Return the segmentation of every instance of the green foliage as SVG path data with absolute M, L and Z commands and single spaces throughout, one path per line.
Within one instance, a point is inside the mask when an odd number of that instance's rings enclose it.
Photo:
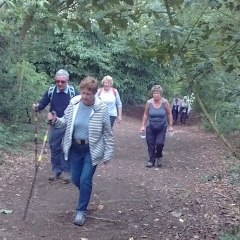
M 239 225 L 237 226 L 231 230 L 225 231 L 221 231 L 219 235 L 219 240 L 236 240 L 240 239 L 240 227 Z
M 148 49 L 144 48 L 140 51 L 147 51 L 144 55 L 149 55 L 148 50 L 155 49 L 162 44 L 168 45 L 172 47 L 165 47 L 165 52 L 160 52 L 156 53 L 157 59 L 161 64 L 169 64 L 178 66 L 181 70 L 176 73 L 178 79 L 183 79 L 181 86 L 185 88 L 185 92 L 192 91 L 188 88 L 193 84 L 205 107 L 215 121 L 216 124 L 222 133 L 227 134 L 239 130 L 240 123 L 239 112 L 239 50 L 239 38 L 238 29 L 240 25 L 240 16 L 236 8 L 239 4 L 232 1 L 166 1 L 174 9 L 173 20 L 174 25 L 170 25 L 164 15 L 160 16 L 158 21 L 154 21 L 155 30 L 159 31 L 161 42 L 154 42 Z M 176 33 L 180 42 L 180 46 L 192 79 L 188 79 L 187 83 L 183 76 L 185 73 L 181 71 L 182 67 L 182 61 L 179 61 L 178 52 L 172 37 L 173 33 Z M 209 122 L 205 122 L 205 126 L 210 127 Z M 158 3 L 160 7 L 162 3 Z
M 2 122 L 9 122 L 16 123 L 29 121 L 29 113 L 33 102 L 37 101 L 52 82 L 55 72 L 61 68 L 67 69 L 70 73 L 72 84 L 76 86 L 83 77 L 91 75 L 101 80 L 104 75 L 111 75 L 114 79 L 114 84 L 119 90 L 124 103 L 144 103 L 149 96 L 149 90 L 153 84 L 162 84 L 164 91 L 164 96 L 171 100 L 174 94 L 186 95 L 192 92 L 191 85 L 194 85 L 205 106 L 219 128 L 226 134 L 239 130 L 239 76 L 240 72 L 239 63 L 239 44 L 240 40 L 239 29 L 240 20 L 237 1 L 224 0 L 172 1 L 138 1 L 130 0 L 74 1 L 70 0 L 62 1 L 49 0 L 33 1 L 12 0 L 0 7 L 0 52 L 2 57 L 0 61 L 0 116 Z M 190 83 L 187 79 L 179 55 L 179 50 L 173 38 L 173 34 L 177 34 L 180 40 L 181 52 L 184 56 L 192 78 Z M 174 24 L 170 24 L 166 12 L 166 3 L 170 4 Z
M 106 75 L 111 75 L 114 79 L 114 84 L 120 92 L 123 102 L 140 103 L 146 100 L 146 93 L 154 83 L 158 83 L 162 75 L 159 64 L 149 59 L 142 59 L 134 55 L 131 49 L 126 45 L 126 41 L 124 37 L 113 35 L 106 36 L 96 28 L 91 31 L 82 30 L 78 32 L 74 32 L 64 28 L 64 33 L 58 30 L 57 34 L 50 36 L 58 44 L 48 45 L 49 52 L 44 52 L 48 55 L 43 55 L 41 56 L 32 54 L 28 57 L 33 62 L 35 62 L 35 66 L 42 71 L 52 73 L 57 70 L 56 66 L 60 66 L 67 69 L 70 73 L 71 81 L 77 83 L 85 76 L 90 75 L 96 77 L 100 80 Z M 40 46 L 39 39 L 36 39 L 34 46 Z M 140 82 L 142 84 L 135 84 Z
M 229 180 L 230 184 L 235 185 L 239 184 L 240 180 L 240 163 L 238 162 L 232 166 L 229 170 L 228 172 L 229 176 Z
M 111 75 L 124 103 L 143 103 L 150 97 L 149 92 L 152 85 L 157 83 L 163 86 L 165 97 L 171 99 L 176 94 L 185 95 L 191 93 L 193 85 L 208 112 L 220 130 L 226 135 L 240 130 L 240 115 L 239 111 L 240 95 L 239 77 L 240 73 L 240 56 L 239 51 L 240 37 L 239 30 L 240 26 L 239 1 L 227 0 L 167 0 L 163 1 L 105 0 L 58 1 L 54 0 L 7 0 L 0 8 L 0 121 L 0 150 L 10 146 L 19 146 L 21 142 L 32 139 L 32 125 L 24 123 L 31 122 L 31 105 L 38 100 L 51 83 L 56 71 L 61 68 L 67 69 L 71 75 L 71 83 L 76 86 L 83 77 L 91 75 L 101 80 L 104 75 Z M 231 240 L 240 238 L 239 227 L 232 231 L 220 233 L 220 240 Z M 239 180 L 239 168 L 230 171 L 231 184 L 237 184 Z M 191 78 L 187 79 L 179 53 L 184 55 Z M 166 13 L 166 3 L 170 5 L 173 23 L 170 23 Z M 203 178 L 207 181 L 222 178 L 217 174 L 213 174 Z M 180 45 L 180 52 L 173 37 L 175 33 L 179 39 Z M 210 129 L 209 122 L 204 122 L 205 127 Z M 200 111 L 199 106 L 195 108 Z
M 217 172 L 210 174 L 205 174 L 199 177 L 200 181 L 205 182 L 209 182 L 215 180 L 220 180 L 225 176 L 221 173 Z
M 23 143 L 27 141 L 28 143 L 31 138 L 32 140 L 33 133 L 32 126 L 29 124 L 13 125 L 9 125 L 9 126 L 1 124 L 0 125 L 0 143 L 1 141 L 0 147 L 0 151 L 2 150 L 13 151 L 17 151 L 23 147 Z
M 208 182 L 216 180 L 220 180 L 224 178 L 227 178 L 230 184 L 234 185 L 234 186 L 239 184 L 240 182 L 240 162 L 237 162 L 233 165 L 232 165 L 225 170 L 227 171 L 221 172 L 216 172 L 208 174 L 205 174 L 199 177 L 200 180 L 204 182 Z M 231 156 L 227 155 L 225 156 L 226 160 L 227 160 L 231 158 Z
M 239 86 L 240 88 L 238 77 L 235 73 L 224 73 L 222 72 L 218 73 L 214 72 L 214 73 L 208 75 L 208 77 L 202 79 L 200 84 L 199 82 L 198 92 L 202 98 L 207 110 L 212 116 L 215 121 L 216 125 L 218 126 L 222 133 L 227 134 L 240 130 L 240 112 L 239 105 L 240 99 Z M 207 121 L 203 124 L 207 127 L 210 125 Z M 211 89 L 211 91 L 206 91 L 206 89 Z
M 5 159 L 4 158 L 3 154 L 0 152 L 0 167 L 2 165 Z
M 22 67 L 24 72 L 24 76 L 23 85 L 21 90 L 21 94 L 19 94 L 19 86 L 16 81 L 18 65 L 14 64 L 7 66 L 0 76 L 2 80 L 0 83 L 0 102 L 2 103 L 0 109 L 0 119 L 4 122 L 12 122 L 12 120 L 16 120 L 14 116 L 18 115 L 20 119 L 27 123 L 29 117 L 27 115 L 31 103 L 36 102 L 36 98 L 42 94 L 42 89 L 46 82 L 46 75 L 42 73 L 38 74 L 35 69 L 33 65 L 27 62 L 22 62 Z M 10 72 L 4 72 L 8 70 Z

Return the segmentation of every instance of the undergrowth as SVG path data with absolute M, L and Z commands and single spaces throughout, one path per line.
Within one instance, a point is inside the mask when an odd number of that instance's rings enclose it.
M 239 240 L 240 238 L 240 225 L 235 226 L 233 229 L 226 231 L 221 231 L 219 235 L 219 240 Z
M 4 156 L 3 152 L 15 153 L 17 152 L 23 154 L 28 154 L 29 151 L 33 151 L 34 149 L 34 143 L 35 133 L 34 124 L 25 123 L 23 124 L 5 126 L 7 125 L 0 124 L 0 165 L 2 164 L 4 160 Z M 46 130 L 45 125 L 43 126 L 38 126 L 38 135 L 37 133 L 38 142 L 41 142 L 44 136 L 44 134 Z

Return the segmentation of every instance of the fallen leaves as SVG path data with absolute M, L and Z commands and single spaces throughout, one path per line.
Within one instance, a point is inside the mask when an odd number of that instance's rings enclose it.
M 172 216 L 178 218 L 182 216 L 182 212 L 180 212 L 172 211 L 171 214 Z
M 103 210 L 104 206 L 105 205 L 100 205 L 102 204 L 98 205 L 97 209 L 99 210 Z

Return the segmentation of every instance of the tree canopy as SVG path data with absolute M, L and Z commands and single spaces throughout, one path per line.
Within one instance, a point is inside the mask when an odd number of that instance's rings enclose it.
M 157 83 L 163 86 L 165 96 L 171 100 L 175 94 L 184 95 L 194 93 L 196 97 L 196 109 L 204 113 L 207 120 L 206 126 L 215 130 L 218 135 L 239 131 L 240 125 L 239 103 L 240 99 L 240 86 L 239 81 L 240 69 L 239 64 L 240 58 L 239 35 L 240 17 L 240 1 L 232 0 L 163 0 L 159 1 L 117 0 L 78 0 L 8 0 L 0 2 L 0 49 L 1 53 L 0 76 L 0 99 L 1 105 L 0 110 L 1 122 L 11 124 L 26 122 L 28 110 L 33 102 L 37 101 L 52 82 L 55 72 L 62 67 L 69 71 L 72 84 L 77 85 L 84 76 L 91 75 L 101 80 L 104 75 L 111 75 L 124 103 L 136 104 L 144 103 L 149 96 L 149 91 L 152 85 Z

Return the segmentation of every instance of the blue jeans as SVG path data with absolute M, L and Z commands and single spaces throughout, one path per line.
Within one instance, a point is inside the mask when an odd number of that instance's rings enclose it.
M 51 151 L 51 161 L 52 171 L 56 173 L 61 173 L 62 171 L 67 172 L 69 171 L 69 161 L 64 160 L 64 157 L 62 149 L 62 140 L 64 136 L 65 132 L 65 128 L 54 128 L 53 125 L 50 129 L 49 144 Z
M 115 116 L 110 116 L 110 121 L 111 127 L 112 129 L 116 118 Z
M 89 144 L 85 144 L 83 145 L 72 142 L 72 146 L 71 146 L 69 155 L 70 165 L 70 169 L 72 181 L 79 190 L 79 198 L 78 205 L 76 210 L 79 211 L 86 211 L 89 203 L 92 191 L 92 180 L 97 166 L 92 166 L 92 162 L 90 153 Z

